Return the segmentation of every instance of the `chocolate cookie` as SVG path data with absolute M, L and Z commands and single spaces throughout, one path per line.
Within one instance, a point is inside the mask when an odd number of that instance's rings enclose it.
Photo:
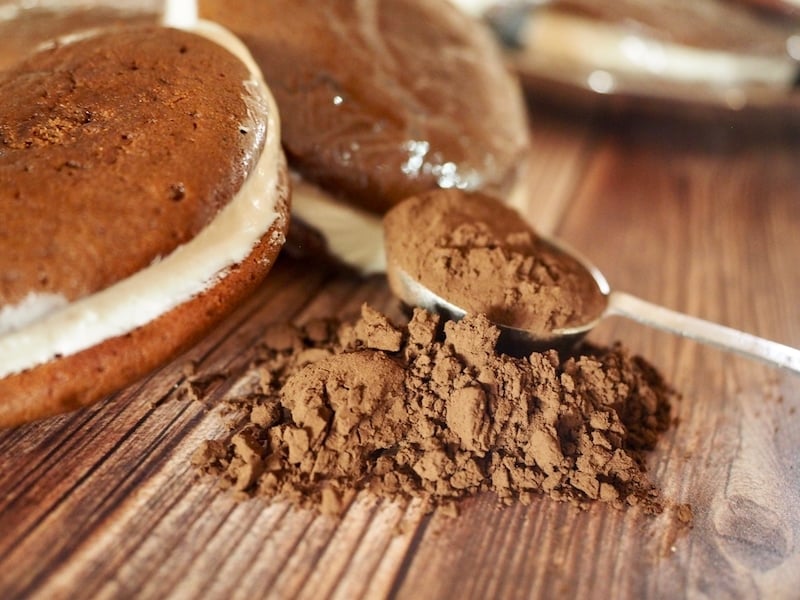
M 775 23 L 760 19 L 728 0 L 618 0 L 614 2 L 599 3 L 591 0 L 555 0 L 548 5 L 547 9 L 584 17 L 603 22 L 624 25 L 633 34 L 638 31 L 642 36 L 671 42 L 685 46 L 756 55 L 780 55 L 785 52 L 785 40 L 792 32 L 792 27 L 776 27 Z
M 33 55 L 0 77 L 0 279 L 0 425 L 7 425 L 83 406 L 135 380 L 186 347 L 224 315 L 266 275 L 282 245 L 287 225 L 289 179 L 280 145 L 277 109 L 256 68 L 248 66 L 234 37 L 219 27 L 201 23 L 195 33 L 153 26 L 120 29 L 56 46 Z
M 514 14 L 517 24 L 515 31 L 519 63 L 524 66 L 526 60 L 550 61 L 554 69 L 578 66 L 587 70 L 607 70 L 612 74 L 627 74 L 680 84 L 685 83 L 729 89 L 745 85 L 756 85 L 785 88 L 791 85 L 797 72 L 797 64 L 787 53 L 787 41 L 798 30 L 790 23 L 766 18 L 734 2 L 722 0 L 622 0 L 601 4 L 588 0 L 555 0 L 522 15 Z M 501 29 L 511 13 L 498 9 L 488 15 Z
M 82 35 L 94 29 L 135 24 L 155 24 L 159 16 L 153 2 L 117 2 L 106 6 L 83 3 L 66 3 L 62 6 L 54 6 L 50 3 L 28 3 L 16 2 L 0 4 L 0 72 L 10 68 L 21 59 L 37 50 L 40 45 L 49 43 L 54 39 L 68 35 Z
M 746 4 L 755 9 L 764 11 L 780 18 L 787 17 L 791 19 L 795 19 L 795 24 L 797 24 L 796 20 L 800 13 L 800 1 L 796 0 L 736 0 L 742 3 Z

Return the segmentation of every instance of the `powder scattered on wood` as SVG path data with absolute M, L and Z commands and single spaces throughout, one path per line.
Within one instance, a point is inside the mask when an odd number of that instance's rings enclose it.
M 388 498 L 422 498 L 430 509 L 441 505 L 452 509 L 458 499 L 490 490 L 503 503 L 528 502 L 538 494 L 584 506 L 596 500 L 617 506 L 638 505 L 651 514 L 663 510 L 658 491 L 648 477 L 644 458 L 670 424 L 670 405 L 676 394 L 651 365 L 617 345 L 607 348 L 584 346 L 579 355 L 562 358 L 553 350 L 518 359 L 495 351 L 499 331 L 480 313 L 454 323 L 417 308 L 407 325 L 398 326 L 366 304 L 354 324 L 321 319 L 299 327 L 279 323 L 265 332 L 257 359 L 227 398 L 246 414 L 224 439 L 206 441 L 195 454 L 192 462 L 226 486 L 247 494 L 287 498 L 299 505 L 338 515 L 362 488 Z

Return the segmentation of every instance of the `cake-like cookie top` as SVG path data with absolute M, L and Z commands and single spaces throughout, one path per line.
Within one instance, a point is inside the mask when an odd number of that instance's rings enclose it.
M 117 1 L 113 5 L 89 4 L 82 2 L 65 2 L 60 4 L 35 2 L 31 4 L 19 2 L 4 5 L 0 0 L 0 72 L 10 69 L 20 60 L 33 53 L 42 45 L 60 37 L 81 34 L 95 29 L 122 26 L 156 24 L 160 18 L 157 8 L 152 0 L 145 0 L 134 2 Z
M 520 160 L 528 148 L 528 133 L 524 105 L 516 82 L 506 70 L 492 36 L 477 22 L 441 0 L 365 1 L 317 0 L 201 0 L 200 15 L 225 25 L 243 39 L 258 62 L 280 108 L 284 144 L 291 166 L 307 180 L 378 214 L 411 194 L 437 187 L 488 188 L 502 195 L 512 186 Z
M 39 52 L 0 77 L 0 195 L 0 306 L 17 304 L 30 294 L 56 294 L 71 301 L 97 291 L 139 270 L 193 238 L 237 192 L 263 147 L 266 120 L 248 110 L 247 68 L 224 48 L 196 34 L 158 27 L 138 27 L 101 34 Z
M 762 18 L 726 0 L 615 0 L 611 2 L 598 2 L 594 0 L 554 0 L 545 6 L 549 10 L 564 11 L 626 26 L 633 32 L 639 30 L 643 35 L 690 46 L 723 51 L 783 56 L 786 51 L 786 39 L 795 31 L 790 23 L 782 23 Z

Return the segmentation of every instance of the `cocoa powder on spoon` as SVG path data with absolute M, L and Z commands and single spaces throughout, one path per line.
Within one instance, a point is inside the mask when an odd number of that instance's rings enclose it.
M 468 313 L 484 313 L 492 322 L 531 332 L 539 336 L 574 326 L 580 326 L 602 315 L 607 302 L 593 277 L 577 260 L 540 237 L 517 212 L 495 199 L 478 192 L 468 193 L 457 189 L 435 190 L 409 198 L 393 208 L 384 218 L 385 241 L 390 284 L 395 264 L 412 278 L 437 295 Z

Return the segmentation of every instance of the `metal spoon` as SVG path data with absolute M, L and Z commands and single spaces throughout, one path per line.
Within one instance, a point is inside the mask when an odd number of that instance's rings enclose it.
M 539 350 L 547 348 L 567 349 L 573 346 L 595 327 L 604 318 L 610 316 L 623 316 L 638 322 L 751 358 L 800 374 L 800 350 L 755 336 L 732 328 L 680 313 L 657 305 L 620 291 L 612 291 L 605 277 L 595 266 L 579 253 L 560 242 L 546 238 L 542 239 L 553 248 L 572 257 L 589 273 L 606 301 L 599 314 L 587 316 L 586 322 L 575 326 L 554 330 L 542 335 L 496 322 L 501 331 L 501 341 L 507 345 L 513 345 L 526 350 Z M 410 276 L 392 256 L 387 256 L 387 276 L 393 292 L 405 303 L 459 319 L 467 312 L 438 295 Z

